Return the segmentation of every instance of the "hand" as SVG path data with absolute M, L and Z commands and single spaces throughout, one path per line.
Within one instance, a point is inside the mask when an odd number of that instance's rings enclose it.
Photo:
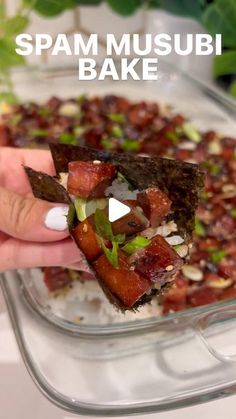
M 87 271 L 89 270 L 82 254 L 69 236 L 66 223 L 66 215 L 69 208 L 65 205 L 48 203 L 33 197 L 30 186 L 23 167 L 25 165 L 52 175 L 54 175 L 53 163 L 49 152 L 42 150 L 27 150 L 6 148 L 2 147 L 0 150 L 0 271 L 21 268 L 51 266 L 68 266 Z

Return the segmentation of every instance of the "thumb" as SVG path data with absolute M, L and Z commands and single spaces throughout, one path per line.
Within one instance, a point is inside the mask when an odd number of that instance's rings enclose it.
M 0 230 L 12 237 L 27 241 L 44 242 L 61 240 L 69 235 L 67 228 L 66 216 L 68 211 L 68 206 L 65 205 L 61 206 L 53 204 L 31 197 L 22 196 L 0 187 Z

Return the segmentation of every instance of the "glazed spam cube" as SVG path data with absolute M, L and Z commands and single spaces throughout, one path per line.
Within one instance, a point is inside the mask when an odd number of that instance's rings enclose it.
M 116 174 L 116 169 L 114 165 L 108 164 L 103 163 L 99 161 L 87 162 L 79 161 L 69 163 L 68 180 L 67 189 L 70 194 L 84 198 L 99 198 L 104 197 L 104 191 Z
M 151 241 L 151 243 L 137 254 L 137 258 L 134 263 L 135 271 L 136 272 L 146 278 L 148 278 L 153 282 L 161 284 L 169 278 L 173 277 L 173 274 L 177 272 L 183 265 L 184 262 L 174 249 L 170 246 L 162 236 L 156 235 Z
M 119 257 L 118 255 L 119 265 L 117 268 L 111 267 L 111 266 L 105 255 L 100 256 L 94 265 L 95 270 L 99 279 L 100 284 L 105 291 L 109 290 L 109 295 L 110 293 L 116 302 L 118 299 L 118 306 L 122 305 L 123 309 L 131 307 L 145 294 L 152 288 L 152 283 L 148 279 L 143 277 L 133 270 L 130 269 L 129 259 L 123 251 L 119 251 Z
M 150 225 L 153 227 L 157 227 L 165 216 L 167 215 L 171 208 L 171 201 L 166 194 L 162 192 L 159 188 L 149 188 L 145 191 L 141 192 L 137 194 L 137 198 L 138 204 L 142 207 L 145 214 L 150 221 Z

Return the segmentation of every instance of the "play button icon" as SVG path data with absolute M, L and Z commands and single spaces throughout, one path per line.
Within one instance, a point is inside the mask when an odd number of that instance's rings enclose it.
M 109 198 L 108 209 L 108 217 L 110 222 L 113 222 L 119 219 L 128 214 L 131 210 L 131 208 L 114 198 Z

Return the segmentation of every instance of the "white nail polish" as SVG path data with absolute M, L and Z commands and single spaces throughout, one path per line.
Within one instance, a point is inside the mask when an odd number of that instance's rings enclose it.
M 50 209 L 45 218 L 45 223 L 46 227 L 52 230 L 61 231 L 67 229 L 67 216 L 69 207 L 67 206 L 63 206 L 65 207 L 55 207 L 51 209 Z

